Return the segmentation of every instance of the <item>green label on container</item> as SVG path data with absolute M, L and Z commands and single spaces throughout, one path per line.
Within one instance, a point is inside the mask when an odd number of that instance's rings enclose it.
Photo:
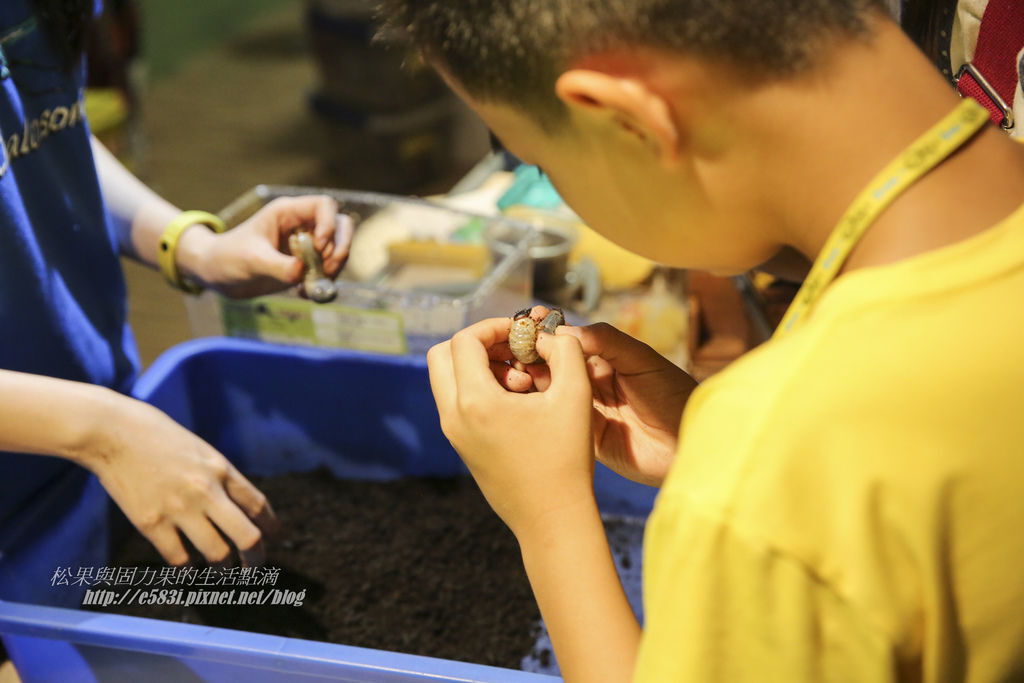
M 220 299 L 220 309 L 225 332 L 228 336 L 250 338 L 279 343 L 289 343 L 351 349 L 390 354 L 404 354 L 407 349 L 402 318 L 399 314 L 386 311 L 360 309 L 336 304 L 316 304 L 308 300 L 269 296 L 246 300 Z

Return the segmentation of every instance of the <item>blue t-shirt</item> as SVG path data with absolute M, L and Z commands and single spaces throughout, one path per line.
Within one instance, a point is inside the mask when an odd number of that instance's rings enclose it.
M 33 29 L 26 3 L 5 1 L 0 8 L 0 36 L 15 30 L 14 39 L 1 43 L 11 75 L 0 81 L 0 131 L 3 141 L 0 169 L 0 322 L 6 332 L 0 336 L 0 364 L 2 368 L 103 385 L 128 392 L 137 372 L 137 355 L 127 323 L 125 284 L 118 257 L 117 239 L 101 197 L 82 104 L 83 69 L 69 75 L 60 69 L 40 26 Z
M 35 23 L 27 0 L 0 1 L 0 137 L 0 368 L 101 385 L 127 393 L 139 370 L 137 352 L 127 321 L 126 287 L 119 260 L 116 233 L 101 196 L 83 105 L 84 68 L 63 71 L 42 27 Z M 68 477 L 84 479 L 84 472 L 60 459 L 0 453 L 0 598 L 4 598 L 3 559 L 29 532 L 23 523 L 43 494 L 67 484 Z M 55 520 L 60 512 L 50 508 L 46 515 Z

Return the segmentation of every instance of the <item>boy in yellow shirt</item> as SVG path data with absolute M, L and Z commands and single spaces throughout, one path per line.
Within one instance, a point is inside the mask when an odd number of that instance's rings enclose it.
M 392 24 L 407 29 L 427 57 L 517 156 L 543 167 L 565 199 L 592 228 L 633 251 L 671 266 L 737 274 L 794 251 L 817 263 L 776 337 L 700 387 L 653 351 L 605 325 L 562 329 L 537 341 L 546 366 L 509 368 L 508 319 L 484 320 L 431 350 L 428 359 L 442 425 L 497 513 L 514 532 L 565 677 L 571 681 L 991 681 L 1024 678 L 1024 533 L 1024 333 L 1020 301 L 1024 279 L 1024 150 L 986 122 L 987 115 L 974 103 L 962 103 L 874 0 L 727 0 L 491 1 L 391 0 Z M 595 457 L 627 477 L 662 486 L 645 538 L 645 626 L 641 632 L 617 581 L 593 495 L 591 478 Z

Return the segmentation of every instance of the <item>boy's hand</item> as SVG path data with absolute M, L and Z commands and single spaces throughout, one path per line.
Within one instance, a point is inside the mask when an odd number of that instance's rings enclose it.
M 544 392 L 512 393 L 499 384 L 496 374 L 506 375 L 500 362 L 510 357 L 507 343 L 510 319 L 496 318 L 480 322 L 456 334 L 450 341 L 434 346 L 427 355 L 431 385 L 438 407 L 442 429 L 467 465 L 493 509 L 517 535 L 527 531 L 549 515 L 592 498 L 593 461 L 590 430 L 591 392 L 583 352 L 576 337 L 541 334 L 537 344 L 538 353 L 547 361 L 550 375 Z
M 238 298 L 257 296 L 276 292 L 302 280 L 303 262 L 288 252 L 288 235 L 296 228 L 313 230 L 314 246 L 322 255 L 325 274 L 332 279 L 337 275 L 348 255 L 352 235 L 350 230 L 338 231 L 338 204 L 329 196 L 301 196 L 276 198 L 250 218 L 235 228 L 219 235 L 199 226 L 190 228 L 182 234 L 177 256 L 179 265 L 185 275 L 228 296 Z M 341 232 L 340 239 L 336 242 L 336 232 Z
M 645 344 L 605 323 L 582 327 L 559 327 L 555 335 L 573 337 L 579 340 L 584 354 L 593 394 L 593 427 L 595 451 L 598 460 L 624 477 L 646 484 L 660 486 L 674 459 L 683 407 L 697 383 L 687 374 Z M 536 387 L 543 388 L 548 381 L 546 367 L 530 366 L 525 369 L 532 375 Z

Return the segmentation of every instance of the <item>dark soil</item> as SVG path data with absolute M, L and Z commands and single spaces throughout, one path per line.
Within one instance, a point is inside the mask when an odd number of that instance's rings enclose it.
M 518 669 L 535 644 L 539 614 L 524 571 L 515 538 L 490 509 L 472 479 L 407 479 L 389 482 L 342 481 L 325 471 L 252 479 L 267 495 L 286 531 L 286 540 L 268 547 L 266 566 L 282 568 L 275 588 L 307 592 L 302 606 L 135 606 L 116 609 L 124 613 L 478 663 Z M 113 555 L 111 566 L 161 566 L 159 558 L 146 541 L 134 533 Z

